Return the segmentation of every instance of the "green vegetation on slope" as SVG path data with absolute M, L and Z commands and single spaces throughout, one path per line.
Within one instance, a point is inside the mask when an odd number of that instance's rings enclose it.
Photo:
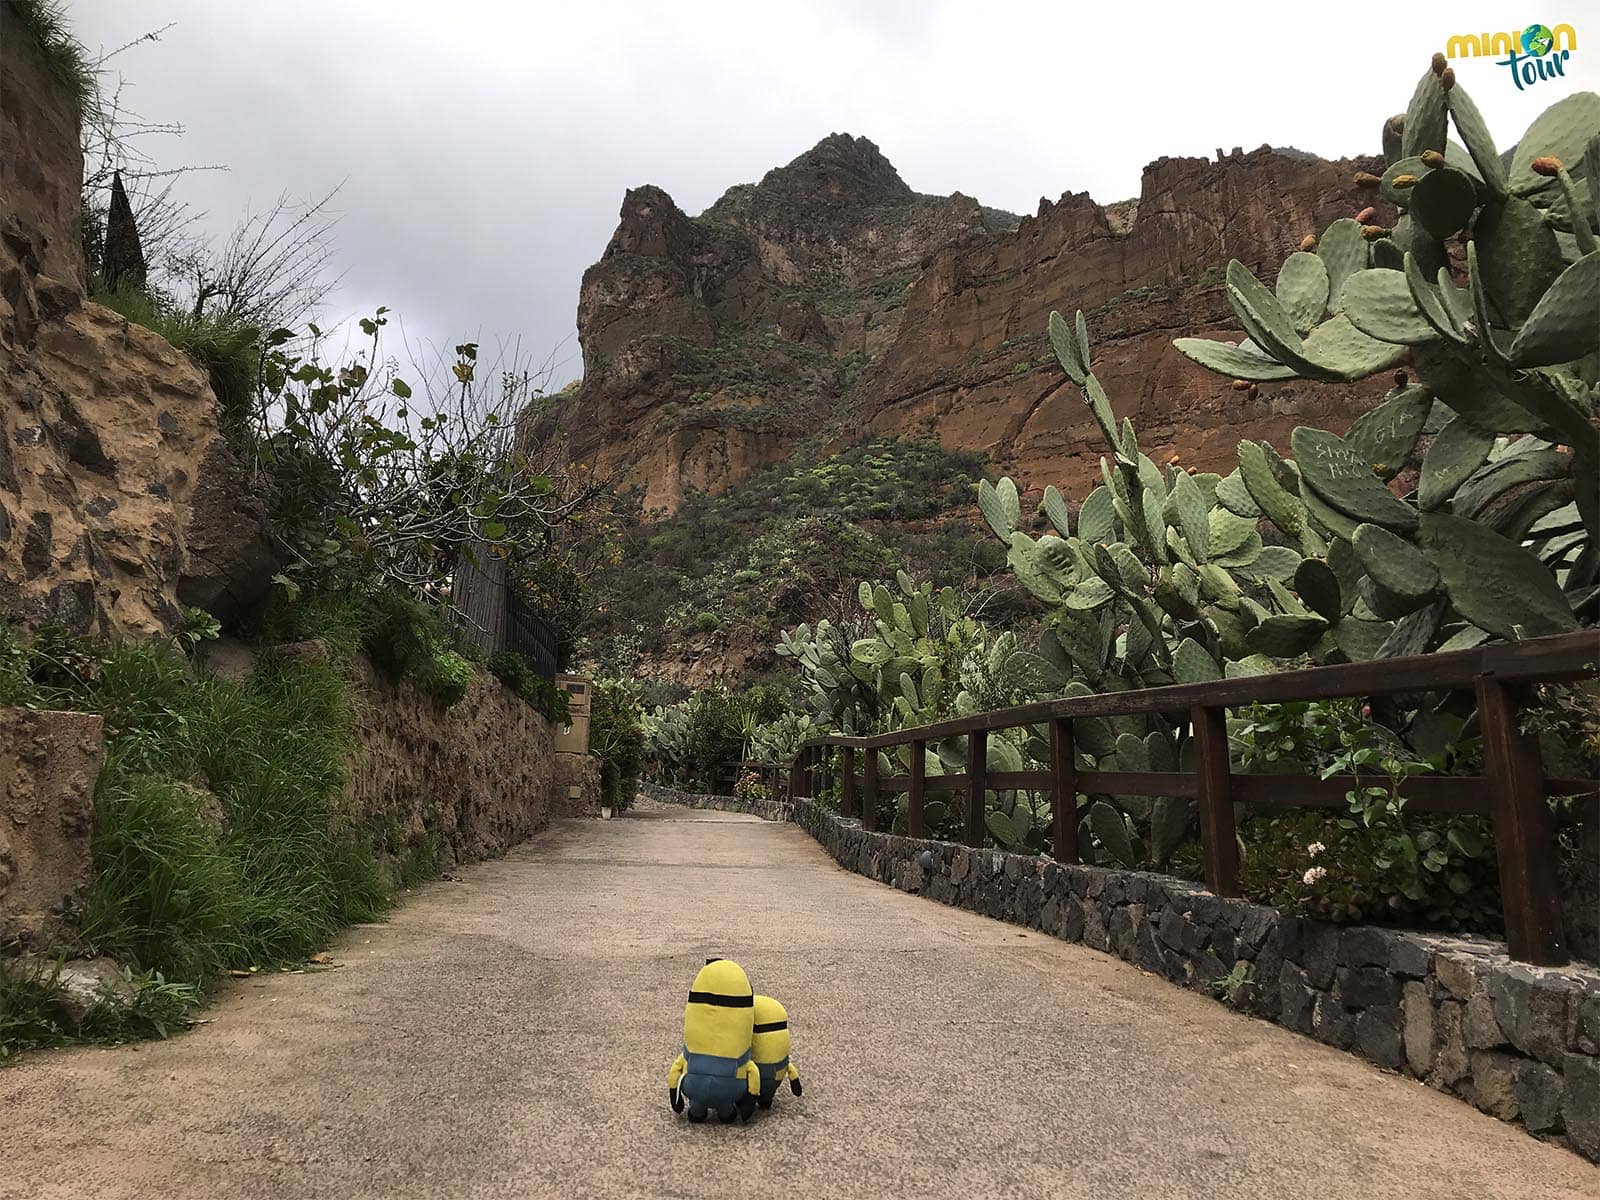
M 646 525 L 630 519 L 603 537 L 612 554 L 588 584 L 595 602 L 583 632 L 585 656 L 616 674 L 632 674 L 638 653 L 668 655 L 695 634 L 714 634 L 718 640 L 757 651 L 762 664 L 780 629 L 836 606 L 841 595 L 853 594 L 856 579 L 891 574 L 902 565 L 950 585 L 982 582 L 1004 567 L 1004 554 L 969 519 L 973 483 L 986 473 L 978 455 L 945 451 L 934 442 L 880 438 L 858 445 L 820 461 L 795 461 L 756 472 L 721 495 L 692 494 L 672 517 Z

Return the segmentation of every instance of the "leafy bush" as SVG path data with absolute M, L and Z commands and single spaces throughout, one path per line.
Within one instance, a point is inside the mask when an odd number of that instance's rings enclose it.
M 267 640 L 285 642 L 319 640 L 341 654 L 363 653 L 392 679 L 407 680 L 446 709 L 463 699 L 472 679 L 471 644 L 449 625 L 447 612 L 395 590 L 349 587 L 302 592 L 297 588 L 277 590 L 250 625 L 250 632 Z
M 1501 919 L 1497 870 L 1484 818 L 1447 818 L 1437 814 L 1407 814 L 1401 821 L 1368 824 L 1358 816 L 1331 814 L 1325 810 L 1304 810 L 1291 813 L 1254 818 L 1244 823 L 1240 883 L 1247 896 L 1287 912 L 1332 921 L 1407 924 L 1491 932 L 1499 928 Z M 1411 853 L 1396 853 L 1401 838 Z
M 638 698 L 638 685 L 634 680 L 596 680 L 591 689 L 589 749 L 602 761 L 602 803 L 619 812 L 631 807 L 644 762 L 646 743 L 644 713 Z
M 486 665 L 488 670 L 544 717 L 553 723 L 561 724 L 570 721 L 570 710 L 567 693 L 531 670 L 523 657 L 514 651 L 502 650 L 489 655 Z

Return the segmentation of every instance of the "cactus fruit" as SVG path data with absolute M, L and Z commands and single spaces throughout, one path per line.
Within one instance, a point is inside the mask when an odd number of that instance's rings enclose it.
M 1436 76 L 1442 76 L 1448 66 L 1448 60 L 1444 54 L 1440 52 L 1436 52 L 1432 55 L 1431 64 L 1432 73 Z
M 1452 68 L 1447 68 L 1439 74 L 1441 85 L 1446 92 L 1453 90 L 1455 83 L 1455 74 Z
M 1433 170 L 1440 169 L 1446 165 L 1446 157 L 1437 150 L 1430 149 L 1422 152 L 1420 157 L 1425 166 Z
M 1309 252 L 1315 249 L 1318 239 L 1314 234 L 1308 234 L 1302 240 L 1298 248 L 1302 252 Z
M 1563 168 L 1561 160 L 1553 156 L 1541 156 L 1533 159 L 1529 167 L 1533 173 L 1545 177 L 1556 177 Z
M 1355 183 L 1358 187 L 1367 188 L 1377 187 L 1381 182 L 1381 177 L 1365 171 L 1360 171 L 1355 173 L 1353 178 Z
M 1388 237 L 1391 233 L 1387 228 L 1373 223 L 1362 227 L 1361 234 L 1366 241 L 1371 242 Z
M 1360 211 L 1356 216 L 1355 220 L 1363 225 L 1371 223 L 1377 217 L 1377 208 L 1369 206 Z

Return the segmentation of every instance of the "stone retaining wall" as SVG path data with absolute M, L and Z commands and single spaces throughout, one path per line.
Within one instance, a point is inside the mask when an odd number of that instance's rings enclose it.
M 785 822 L 793 820 L 793 811 L 787 802 L 776 803 L 763 799 L 745 799 L 724 795 L 691 793 L 663 785 L 641 780 L 638 786 L 639 794 L 655 801 L 694 808 L 735 812 L 758 816 L 768 821 Z
M 1271 908 L 1216 896 L 1195 883 L 1162 875 L 1057 863 L 1045 858 L 868 832 L 803 798 L 793 803 L 793 817 L 844 867 L 897 888 L 1114 954 L 1144 969 L 1460 1097 L 1501 1120 L 1521 1122 L 1531 1133 L 1564 1143 L 1600 1162 L 1600 971 L 1588 967 L 1534 968 L 1509 960 L 1503 943 L 1485 939 L 1333 925 L 1286 916 Z

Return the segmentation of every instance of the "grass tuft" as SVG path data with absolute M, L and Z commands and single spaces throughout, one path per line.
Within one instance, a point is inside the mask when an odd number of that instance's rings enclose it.
M 49 73 L 60 82 L 72 89 L 82 115 L 87 117 L 96 110 L 99 98 L 98 72 L 87 56 L 87 50 L 70 31 L 62 4 L 55 0 L 8 0 L 10 6 L 42 52 Z

